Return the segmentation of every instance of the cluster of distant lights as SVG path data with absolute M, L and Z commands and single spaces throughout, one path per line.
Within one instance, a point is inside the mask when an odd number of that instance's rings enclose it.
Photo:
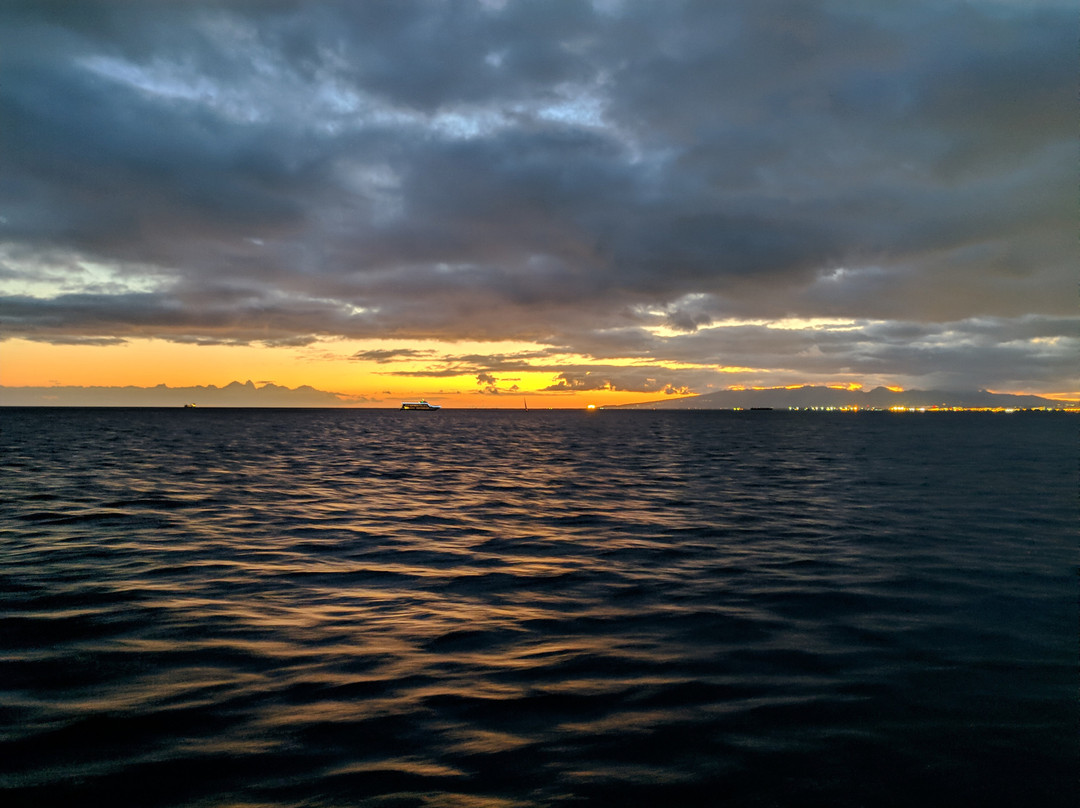
M 927 406 L 917 407 L 895 406 L 887 408 L 844 406 L 798 407 L 791 406 L 784 408 L 746 408 L 742 407 L 722 408 L 731 411 L 771 410 L 776 409 L 789 411 L 814 412 L 888 412 L 902 413 L 977 412 L 1012 413 L 1019 412 L 1080 412 L 1080 407 L 1041 407 L 1023 408 L 1001 407 L 951 407 Z M 589 411 L 595 411 L 598 407 L 594 404 L 590 404 L 585 408 Z
M 919 413 L 934 412 L 985 412 L 1006 413 L 1039 411 L 1058 412 L 1080 412 L 1080 408 L 1035 407 L 1031 408 L 998 407 L 922 406 L 917 407 L 897 406 L 887 408 L 860 407 L 856 406 L 844 407 L 828 406 L 826 407 L 787 407 L 787 411 L 818 411 L 857 412 L 861 411 L 876 412 Z M 733 408 L 742 410 L 746 408 Z

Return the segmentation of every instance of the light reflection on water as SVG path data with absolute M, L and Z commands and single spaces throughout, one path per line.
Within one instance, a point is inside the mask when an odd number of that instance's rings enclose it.
M 9 804 L 268 805 L 654 805 L 1073 804 L 1075 796 L 1075 422 L 1066 416 L 602 412 L 592 413 L 290 411 L 8 410 L 0 422 L 4 514 L 0 520 L 0 783 Z

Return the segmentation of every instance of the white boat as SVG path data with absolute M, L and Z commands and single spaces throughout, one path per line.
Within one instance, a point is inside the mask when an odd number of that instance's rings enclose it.
M 404 402 L 400 405 L 402 410 L 411 410 L 432 411 L 441 409 L 441 405 L 434 405 L 430 404 L 423 399 L 416 402 Z

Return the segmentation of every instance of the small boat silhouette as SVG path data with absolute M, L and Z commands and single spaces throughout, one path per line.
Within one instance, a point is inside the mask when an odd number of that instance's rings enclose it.
M 416 402 L 404 402 L 400 405 L 402 410 L 409 410 L 432 411 L 441 409 L 441 405 L 434 405 L 430 404 L 423 399 Z

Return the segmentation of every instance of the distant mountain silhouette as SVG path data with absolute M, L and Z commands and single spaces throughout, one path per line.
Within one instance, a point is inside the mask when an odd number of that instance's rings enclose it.
M 211 385 L 172 387 L 162 384 L 152 387 L 63 386 L 53 387 L 0 387 L 0 406 L 101 406 L 176 407 L 191 403 L 199 407 L 338 407 L 356 404 L 363 400 L 357 397 L 319 390 L 306 385 L 290 388 L 269 382 L 255 383 L 249 380 L 243 383 L 236 381 L 222 387 Z
M 993 407 L 1022 408 L 1075 406 L 1075 402 L 1057 401 L 1033 395 L 998 394 L 983 390 L 973 392 L 922 390 L 895 391 L 880 386 L 870 391 L 839 389 L 822 386 L 802 386 L 794 388 L 776 388 L 741 390 L 730 390 L 670 400 L 618 406 L 622 409 L 663 409 L 668 410 L 753 408 L 760 407 L 780 409 L 818 407 L 853 407 L 887 409 L 893 407 Z

